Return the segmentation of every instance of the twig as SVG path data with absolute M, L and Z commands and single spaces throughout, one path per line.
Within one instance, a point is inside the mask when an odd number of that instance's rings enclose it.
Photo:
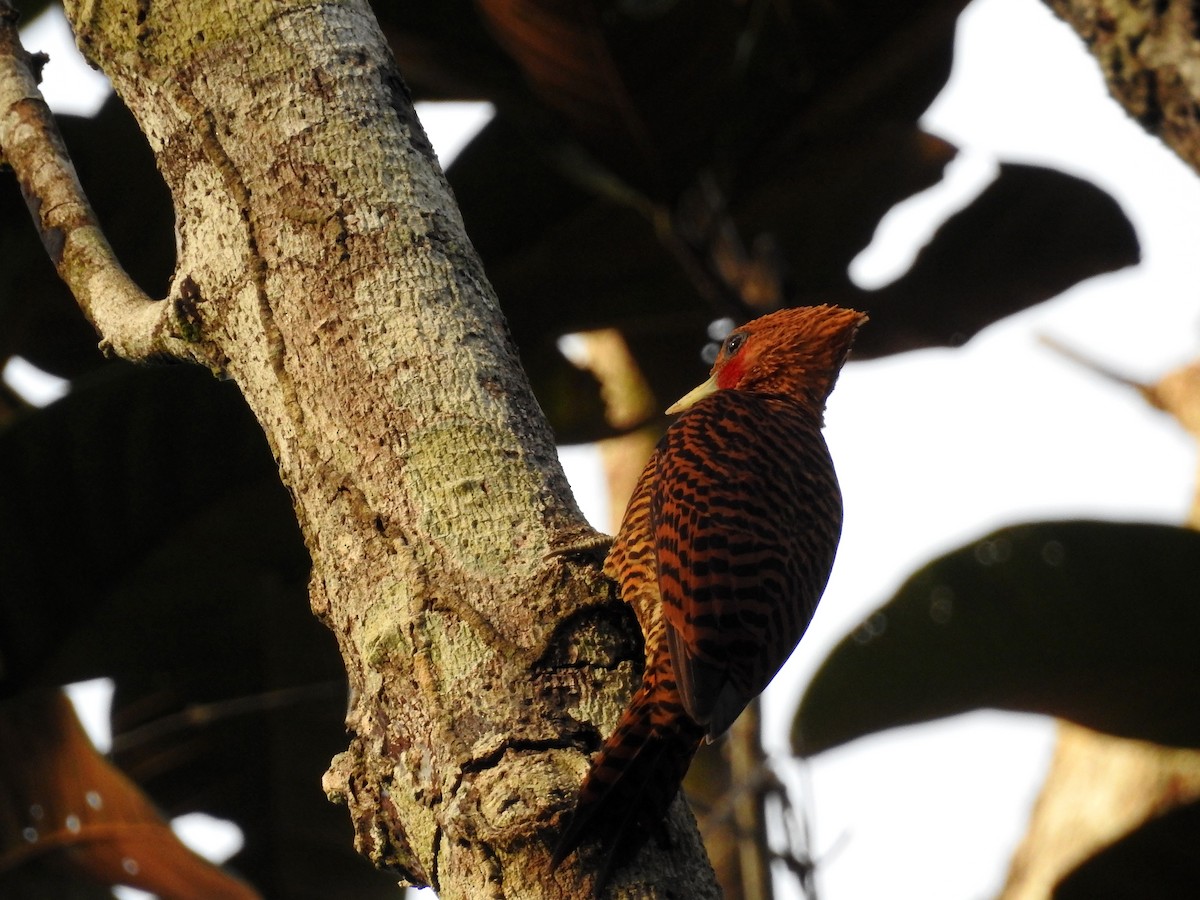
M 344 682 L 332 681 L 278 689 L 214 702 L 193 704 L 178 712 L 156 719 L 138 727 L 114 735 L 112 741 L 113 753 L 127 752 L 145 743 L 178 733 L 208 727 L 219 721 L 239 716 L 284 709 L 294 706 L 346 696 L 348 689 Z
M 56 123 L 37 86 L 44 55 L 30 55 L 20 43 L 17 28 L 18 14 L 8 0 L 0 0 L 0 158 L 13 170 L 42 241 L 58 273 L 102 337 L 101 348 L 128 359 L 178 358 L 211 364 L 207 348 L 196 339 L 194 301 L 184 296 L 169 302 L 152 300 L 136 285 L 119 264 L 84 193 Z
M 1047 335 L 1039 335 L 1038 339 L 1040 343 L 1074 363 L 1108 380 L 1135 390 L 1152 405 L 1159 409 L 1163 408 L 1155 386 L 1142 383 L 1120 373 L 1073 348 L 1069 347 L 1057 339 Z
M 757 698 L 747 707 L 730 732 L 730 774 L 734 789 L 731 793 L 733 818 L 735 823 L 742 885 L 742 896 L 747 900 L 772 900 L 773 890 L 770 869 L 770 853 L 763 800 L 775 777 L 768 766 L 761 741 L 761 701 Z

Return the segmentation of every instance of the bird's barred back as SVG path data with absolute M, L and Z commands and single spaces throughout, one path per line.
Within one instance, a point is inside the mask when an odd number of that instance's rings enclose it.
M 787 398 L 729 390 L 713 394 L 686 412 L 667 432 L 657 452 L 650 516 L 655 533 L 657 580 L 665 615 L 670 625 L 676 676 L 689 712 L 696 721 L 709 724 L 711 737 L 722 733 L 746 704 L 764 688 L 800 640 L 814 612 L 832 566 L 842 520 L 840 492 L 818 419 Z

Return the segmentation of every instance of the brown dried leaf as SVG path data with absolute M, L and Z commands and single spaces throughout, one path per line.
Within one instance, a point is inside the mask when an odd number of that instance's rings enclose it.
M 201 858 L 182 844 L 137 786 L 97 753 L 78 722 L 72 705 L 60 691 L 30 691 L 0 704 L 0 885 L 19 886 L 23 866 L 31 861 L 69 866 L 83 878 L 102 885 L 122 884 L 153 892 L 168 900 L 219 898 L 250 900 L 259 896 L 253 889 Z

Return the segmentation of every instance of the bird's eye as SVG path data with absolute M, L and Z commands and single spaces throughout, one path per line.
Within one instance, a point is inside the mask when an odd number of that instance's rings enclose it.
M 723 349 L 726 356 L 731 356 L 737 353 L 737 352 L 745 342 L 746 334 L 742 332 L 735 332 L 728 337 L 725 341 Z

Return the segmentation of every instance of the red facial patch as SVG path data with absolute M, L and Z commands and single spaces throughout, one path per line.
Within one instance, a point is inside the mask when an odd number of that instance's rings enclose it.
M 718 386 L 722 389 L 729 389 L 735 387 L 745 373 L 745 355 L 744 351 L 736 354 L 727 361 L 717 374 L 716 378 Z

